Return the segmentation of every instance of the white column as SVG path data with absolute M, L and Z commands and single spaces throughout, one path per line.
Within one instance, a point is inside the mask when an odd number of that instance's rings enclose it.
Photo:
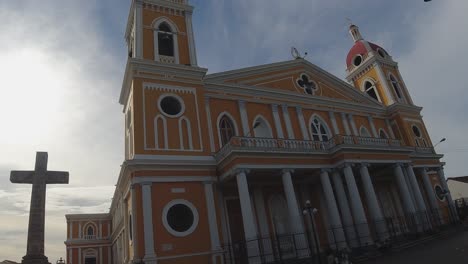
M 133 259 L 135 260 L 139 260 L 141 256 L 138 255 L 138 250 L 139 244 L 138 246 L 138 241 L 137 222 L 137 212 L 136 214 L 137 200 L 135 187 L 135 183 L 130 186 L 130 193 L 132 202 L 132 206 L 131 210 L 132 214 L 132 232 L 133 252 Z M 110 229 L 108 229 L 108 234 L 110 234 Z
M 304 119 L 303 112 L 301 107 L 296 107 L 297 114 L 299 122 L 299 123 L 303 137 L 304 140 L 309 140 L 309 135 L 307 127 Z
M 279 114 L 278 109 L 278 105 L 274 104 L 272 104 L 272 110 L 275 126 L 277 134 L 277 138 L 283 139 L 284 137 L 283 131 Z
M 348 114 L 349 121 L 351 125 L 352 131 L 354 136 L 359 136 L 359 132 L 357 128 L 352 114 Z
M 82 224 L 83 223 L 79 222 L 79 226 L 78 230 L 79 234 L 78 233 L 78 238 L 81 239 L 83 238 L 82 225 Z
M 73 239 L 73 221 L 69 221 L 69 239 Z
M 332 229 L 333 233 L 333 237 L 334 237 L 337 248 L 346 248 L 347 246 L 346 240 L 343 229 L 336 201 L 333 193 L 333 189 L 331 184 L 327 170 L 322 170 L 320 175 L 322 187 L 325 197 L 325 199 L 329 215 L 330 228 Z
M 82 257 L 82 253 L 81 248 L 78 248 L 78 264 L 82 264 L 82 260 L 81 262 Z
M 348 164 L 346 164 L 343 170 L 351 203 L 351 207 L 354 219 L 354 223 L 355 223 L 361 245 L 368 245 L 373 244 L 372 238 L 370 237 L 370 233 L 364 209 L 355 180 L 353 172 L 351 166 Z
M 451 214 L 453 217 L 455 221 L 459 221 L 458 213 L 457 212 L 455 208 L 456 208 L 451 195 L 450 190 L 448 187 L 446 180 L 447 182 L 447 180 L 445 176 L 444 169 L 443 167 L 440 167 L 437 172 L 439 172 L 438 173 L 440 180 L 442 186 L 447 193 L 446 197 L 448 202 L 449 207 Z
M 370 214 L 375 225 L 378 237 L 381 241 L 385 241 L 388 237 L 388 233 L 387 231 L 385 219 L 378 203 L 377 197 L 368 169 L 368 164 L 361 164 L 360 171 L 361 178 L 364 189 L 367 202 L 367 206 Z
M 286 126 L 288 137 L 288 139 L 295 139 L 294 131 L 292 125 L 289 113 L 288 106 L 286 105 L 282 105 L 283 114 L 284 120 Z
M 340 134 L 336 119 L 335 114 L 333 111 L 329 111 L 329 116 L 332 123 L 333 130 L 335 135 L 336 135 Z
M 194 40 L 194 36 L 192 20 L 192 12 L 190 11 L 185 11 L 186 25 L 187 29 L 187 33 L 189 45 L 189 50 L 190 62 L 192 66 L 197 66 L 197 62 L 196 45 Z
M 393 94 L 391 92 L 388 81 L 381 67 L 378 63 L 374 63 L 375 69 L 376 69 L 380 79 L 381 79 L 381 82 L 380 82 L 384 89 L 383 89 L 388 101 L 388 104 L 386 105 L 392 105 L 395 101 Z
M 103 251 L 101 246 L 99 249 L 99 263 L 102 264 L 103 264 L 103 252 L 102 254 Z
M 214 251 L 220 250 L 221 246 L 219 237 L 219 233 L 218 229 L 216 209 L 214 201 L 213 186 L 214 185 L 210 182 L 206 182 L 205 184 L 204 182 L 205 196 L 207 205 L 208 221 L 210 233 L 211 249 Z M 212 262 L 215 263 L 215 261 Z
M 239 108 L 242 126 L 244 136 L 251 136 L 250 128 L 246 106 L 246 102 L 242 100 L 239 100 Z
M 425 212 L 427 210 L 424 201 L 423 197 L 420 190 L 418 182 L 414 173 L 413 166 L 408 164 L 406 168 L 408 176 L 409 176 L 409 180 L 411 187 L 412 190 L 415 195 L 417 210 L 421 212 Z
M 431 214 L 434 218 L 434 214 L 435 214 L 437 218 L 436 220 L 441 222 L 439 223 L 444 223 L 442 215 L 440 214 L 440 210 L 439 206 L 434 189 L 430 181 L 430 179 L 426 168 L 422 168 L 424 169 L 421 169 L 423 184 L 430 204 L 431 210 Z
M 401 164 L 396 164 L 394 167 L 394 171 L 399 189 L 400 190 L 400 194 L 403 200 L 403 206 L 406 212 L 410 214 L 414 214 L 416 210 L 413 204 L 412 199 L 409 192 L 410 192 L 405 179 L 401 166 Z
M 348 122 L 347 118 L 345 113 L 341 113 L 341 116 L 346 135 L 351 135 L 351 133 Z
M 71 264 L 73 263 L 73 250 L 70 248 L 68 251 L 68 263 Z
M 391 139 L 396 139 L 395 134 L 394 136 L 393 130 L 391 126 L 390 121 L 387 119 L 385 119 L 385 120 L 387 127 L 388 132 Z
M 359 246 L 359 242 L 357 239 L 353 220 L 345 190 L 343 184 L 340 172 L 336 169 L 332 174 L 333 184 L 335 188 L 335 192 L 340 210 L 341 214 L 341 217 L 348 242 L 352 248 Z
M 249 259 L 249 263 L 260 263 L 260 259 L 257 257 L 253 257 L 259 255 L 259 250 L 257 238 L 257 233 L 256 226 L 251 203 L 249 189 L 247 181 L 247 175 L 248 171 L 244 170 L 240 170 L 236 176 L 242 215 L 244 228 L 245 238 L 246 241 L 252 241 L 247 243 L 246 242 L 247 252 Z
M 374 137 L 377 138 L 379 138 L 379 135 L 376 129 L 375 125 L 373 121 L 373 118 L 370 116 L 368 116 L 368 121 L 370 125 L 371 129 L 372 132 Z
M 154 247 L 154 235 L 153 230 L 152 207 L 152 196 L 151 192 L 152 184 L 150 183 L 142 183 L 142 190 L 143 212 L 144 228 L 145 254 L 144 259 L 145 263 L 152 264 L 157 264 L 156 257 Z
M 209 97 L 205 97 L 205 109 L 207 116 L 207 121 L 208 131 L 210 143 L 210 149 L 213 154 L 215 151 L 215 147 L 214 138 L 213 134 L 215 130 L 213 130 L 212 126 L 212 122 L 210 106 L 210 99 Z
M 254 201 L 255 207 L 257 211 L 257 216 L 259 225 L 259 229 L 263 248 L 263 254 L 265 257 L 265 261 L 269 262 L 273 262 L 274 258 L 269 229 L 268 218 L 265 207 L 265 202 L 262 190 L 263 189 L 257 188 L 254 191 Z

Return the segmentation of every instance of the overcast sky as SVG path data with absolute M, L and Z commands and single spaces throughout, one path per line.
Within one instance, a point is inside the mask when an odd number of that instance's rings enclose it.
M 107 212 L 123 158 L 123 115 L 118 100 L 126 58 L 126 48 L 123 38 L 130 0 L 13 0 L 0 0 L 0 93 L 2 99 L 0 105 L 0 219 L 0 260 L 7 259 L 19 261 L 25 252 L 31 185 L 14 185 L 9 182 L 9 171 L 34 168 L 35 151 L 49 151 L 49 170 L 70 170 L 70 184 L 65 186 L 49 186 L 47 195 L 46 254 L 52 263 L 65 254 L 66 225 L 64 215 L 68 213 Z M 468 158 L 468 142 L 465 135 L 468 130 L 468 87 L 466 79 L 468 72 L 468 24 L 465 13 L 468 8 L 468 0 L 435 0 L 431 2 L 399 0 L 386 1 L 364 0 L 191 0 L 196 9 L 194 15 L 194 26 L 199 64 L 212 73 L 241 67 L 290 60 L 290 47 L 294 46 L 309 53 L 308 60 L 341 78 L 345 76 L 345 57 L 353 42 L 347 33 L 347 17 L 360 27 L 365 38 L 382 46 L 398 61 L 403 77 L 416 104 L 424 107 L 423 115 L 433 141 L 446 137 L 447 141 L 436 147 L 439 152 L 445 154 L 447 176 L 468 175 L 464 167 Z

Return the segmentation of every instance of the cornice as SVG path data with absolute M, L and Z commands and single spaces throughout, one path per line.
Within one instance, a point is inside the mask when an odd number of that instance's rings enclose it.
M 109 213 L 102 213 L 98 214 L 67 214 L 65 215 L 66 219 L 70 221 L 81 220 L 91 220 L 89 221 L 96 220 L 111 220 L 110 215 Z
M 203 78 L 206 75 L 207 69 L 184 65 L 163 63 L 155 61 L 135 58 L 128 58 L 120 95 L 119 102 L 125 108 L 130 90 L 131 81 L 136 77 L 142 77 L 161 80 L 182 82 L 201 85 Z M 156 75 L 150 75 L 147 73 L 154 74 Z

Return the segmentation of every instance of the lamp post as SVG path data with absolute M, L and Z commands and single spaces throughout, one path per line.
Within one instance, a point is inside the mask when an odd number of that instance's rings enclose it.
M 439 142 L 434 145 L 434 148 L 439 144 L 447 140 L 445 139 L 447 138 L 442 138 Z
M 62 258 L 61 256 L 60 259 L 56 261 L 56 264 L 65 264 L 65 262 Z
M 314 214 L 315 214 L 319 211 L 318 210 L 317 208 L 312 208 L 310 200 L 307 200 L 303 212 L 304 215 L 308 215 L 310 218 L 312 225 L 314 240 L 314 242 L 317 254 L 318 263 L 321 264 L 320 250 L 319 247 L 317 232 L 315 223 Z M 312 254 L 312 250 L 310 248 L 311 252 Z

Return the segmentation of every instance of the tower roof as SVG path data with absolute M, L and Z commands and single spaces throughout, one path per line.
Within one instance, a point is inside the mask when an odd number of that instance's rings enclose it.
M 360 54 L 363 58 L 367 56 L 369 52 L 374 51 L 379 53 L 383 52 L 382 56 L 385 57 L 386 54 L 388 54 L 383 48 L 376 44 L 366 41 L 362 36 L 359 30 L 359 29 L 360 28 L 353 24 L 351 24 L 349 28 L 349 31 L 355 43 L 348 53 L 346 60 L 347 65 L 348 69 L 353 63 L 354 58 Z

